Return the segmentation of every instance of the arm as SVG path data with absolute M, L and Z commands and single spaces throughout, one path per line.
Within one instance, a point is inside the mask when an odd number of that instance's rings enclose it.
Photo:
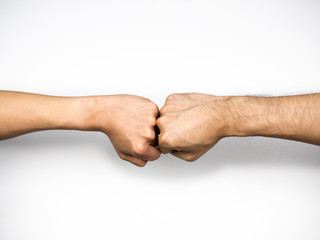
M 87 97 L 57 97 L 26 93 L 5 91 L 0 91 L 0 140 L 7 139 L 35 131 L 55 129 L 68 129 L 92 131 L 100 131 L 107 134 L 119 156 L 123 159 L 131 162 L 139 166 L 144 166 L 147 161 L 156 159 L 160 156 L 160 152 L 156 147 L 156 134 L 154 130 L 156 118 L 158 114 L 158 108 L 154 103 L 147 99 L 138 96 L 128 95 L 95 96 Z
M 215 145 L 221 138 L 231 136 L 260 136 L 273 137 L 300 141 L 313 144 L 320 145 L 320 94 L 313 94 L 296 96 L 276 97 L 254 97 L 250 96 L 236 97 L 220 97 L 204 94 L 193 93 L 189 94 L 175 94 L 171 95 L 167 98 L 165 106 L 161 110 L 161 117 L 157 120 L 157 124 L 160 130 L 159 143 L 159 147 L 162 153 L 170 153 L 185 160 L 192 161 L 197 159 Z

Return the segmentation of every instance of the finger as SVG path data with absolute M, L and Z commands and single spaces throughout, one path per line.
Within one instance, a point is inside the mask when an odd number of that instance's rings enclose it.
M 147 163 L 147 161 L 139 158 L 139 157 L 134 156 L 127 154 L 122 154 L 120 155 L 119 153 L 119 155 L 122 159 L 132 163 L 133 164 L 140 167 L 144 167 Z
M 199 158 L 198 156 L 194 154 L 189 152 L 177 151 L 174 150 L 170 152 L 174 156 L 189 162 L 192 162 L 198 159 Z
M 158 139 L 156 138 L 151 140 L 150 139 L 149 143 L 151 146 L 156 147 L 158 146 Z
M 177 97 L 178 99 L 181 94 L 177 93 L 173 93 L 169 95 L 168 95 L 166 99 L 165 104 L 170 101 L 173 100 L 177 99 Z
M 166 154 L 172 151 L 172 148 L 170 146 L 164 145 L 160 140 L 159 142 L 159 146 L 158 147 L 160 151 L 162 154 Z
M 159 125 L 160 130 L 160 134 L 158 138 L 158 147 L 161 153 L 166 154 L 170 152 L 174 149 L 175 149 L 175 137 L 171 135 L 167 134 L 167 132 L 163 131 L 162 133 L 162 125 Z
M 159 114 L 160 112 L 159 117 L 160 117 L 164 115 L 166 111 L 165 111 L 167 107 L 167 105 L 165 105 L 160 109 Z
M 152 161 L 158 159 L 160 157 L 161 153 L 158 148 L 154 147 L 156 146 L 148 145 L 144 150 L 143 152 L 139 153 L 138 153 L 136 157 L 140 158 L 140 159 L 148 161 Z
M 157 106 L 154 102 L 153 104 L 153 108 L 152 108 L 155 118 L 158 118 L 160 114 L 159 108 L 158 105 Z
M 155 124 L 150 130 L 146 131 L 145 135 L 144 135 L 149 144 L 155 147 L 158 145 L 158 138 L 159 130 L 157 126 Z

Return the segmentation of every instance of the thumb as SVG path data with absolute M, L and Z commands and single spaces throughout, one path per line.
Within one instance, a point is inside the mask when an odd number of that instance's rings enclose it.
M 160 133 L 160 134 L 158 138 L 158 147 L 161 153 L 164 154 L 170 153 L 174 148 L 173 148 L 171 143 L 172 138 L 171 138 L 166 134 Z

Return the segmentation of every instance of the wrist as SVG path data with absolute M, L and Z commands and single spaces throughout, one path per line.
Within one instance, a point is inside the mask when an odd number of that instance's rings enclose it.
M 85 120 L 88 109 L 87 104 L 85 100 L 86 97 L 54 97 L 55 103 L 56 108 L 52 109 L 53 113 L 51 124 L 52 128 L 57 129 L 83 130 L 85 130 L 86 126 L 86 122 Z
M 226 96 L 209 96 L 209 103 L 210 101 L 209 107 L 210 123 L 212 127 L 210 133 L 210 141 L 212 140 L 215 142 L 217 138 L 220 139 L 225 137 L 234 136 L 237 134 L 237 127 L 236 115 L 235 111 L 237 108 L 235 104 L 235 100 L 234 97 Z
M 112 129 L 111 122 L 112 118 L 111 107 L 112 102 L 111 97 L 113 96 L 88 96 L 84 97 L 74 98 L 72 103 L 73 109 L 72 116 L 73 114 L 72 121 L 72 128 L 79 130 L 90 131 L 101 131 L 107 133 L 111 127 Z
M 272 136 L 279 132 L 279 127 L 280 121 L 279 114 L 279 110 L 281 103 L 280 99 L 276 98 L 266 97 L 242 96 L 232 96 L 227 99 L 227 107 L 226 111 L 229 117 L 227 127 L 227 136 L 237 136 L 241 137 L 248 136 Z

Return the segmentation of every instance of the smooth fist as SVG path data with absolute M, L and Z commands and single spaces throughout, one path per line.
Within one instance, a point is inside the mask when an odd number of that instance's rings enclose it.
M 132 95 L 113 95 L 109 96 L 100 96 L 94 97 L 94 102 L 92 107 L 93 111 L 88 122 L 93 122 L 94 128 L 107 134 L 115 149 L 120 158 L 139 166 L 144 166 L 149 161 L 158 159 L 160 156 L 160 151 L 156 148 L 157 142 L 157 135 L 155 131 L 156 119 L 159 115 L 159 110 L 156 104 L 145 98 Z

